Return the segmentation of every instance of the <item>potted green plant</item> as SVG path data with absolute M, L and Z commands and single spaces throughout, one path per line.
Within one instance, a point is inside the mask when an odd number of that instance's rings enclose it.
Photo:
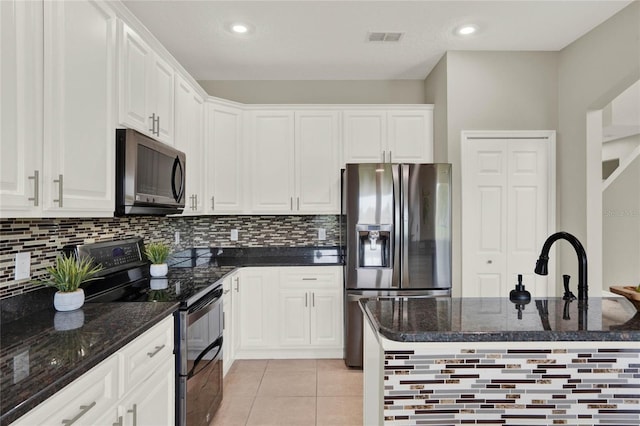
M 59 255 L 56 259 L 54 265 L 46 268 L 50 278 L 42 283 L 48 286 L 55 287 L 57 291 L 54 296 L 54 307 L 59 311 L 70 311 L 80 308 L 84 302 L 84 290 L 79 287 L 82 283 L 98 279 L 95 275 L 102 270 L 102 265 L 93 265 L 93 260 L 88 257 L 77 258 L 72 255 Z
M 167 244 L 161 242 L 146 244 L 145 250 L 145 254 L 151 263 L 150 270 L 151 277 L 161 277 L 166 276 L 168 269 L 166 262 L 169 256 L 170 248 Z

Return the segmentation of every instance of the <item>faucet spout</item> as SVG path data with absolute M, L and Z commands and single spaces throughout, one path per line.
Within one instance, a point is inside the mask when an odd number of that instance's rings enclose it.
M 587 269 L 587 257 L 584 248 L 578 239 L 570 233 L 564 232 L 558 232 L 548 237 L 544 243 L 534 271 L 538 275 L 548 275 L 548 269 L 549 251 L 554 242 L 560 239 L 563 239 L 569 242 L 573 247 L 576 252 L 579 264 L 578 281 L 578 300 L 588 300 Z

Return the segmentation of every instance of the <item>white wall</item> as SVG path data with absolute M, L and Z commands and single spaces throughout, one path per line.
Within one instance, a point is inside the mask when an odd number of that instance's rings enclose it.
M 636 286 L 640 284 L 640 156 L 633 161 L 603 193 L 603 280 L 602 285 L 603 289 L 608 289 L 612 285 L 632 285 Z
M 247 104 L 381 104 L 393 103 L 400 104 L 424 104 L 424 80 L 360 80 L 356 81 L 320 80 L 267 80 L 247 81 L 237 80 L 215 81 L 210 80 L 198 82 L 210 95 Z
M 424 84 L 425 88 L 425 102 L 429 104 L 434 104 L 434 162 L 448 162 L 448 139 L 447 94 L 447 54 L 445 54 L 433 69 L 425 80 Z
M 453 296 L 460 295 L 461 272 L 461 130 L 553 130 L 557 128 L 557 52 L 479 52 L 457 51 L 447 53 L 446 68 L 447 131 L 448 161 L 453 164 Z M 441 105 L 436 103 L 435 110 Z
M 557 187 L 559 216 L 558 227 L 577 236 L 589 252 L 596 253 L 602 250 L 602 195 L 599 174 L 601 170 L 601 142 L 594 142 L 587 146 L 586 117 L 588 111 L 602 109 L 618 95 L 640 78 L 640 2 L 636 1 L 561 51 L 559 56 L 558 79 L 558 153 Z M 570 247 L 563 246 L 560 252 L 561 272 L 574 275 L 578 272 L 575 255 Z M 598 265 L 600 260 L 597 255 L 590 259 L 589 289 L 600 289 L 603 277 L 593 273 L 602 270 Z M 591 230 L 587 231 L 587 222 Z M 592 183 L 587 186 L 587 179 Z

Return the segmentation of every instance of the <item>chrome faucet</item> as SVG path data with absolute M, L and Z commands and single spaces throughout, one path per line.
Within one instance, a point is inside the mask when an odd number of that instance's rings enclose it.
M 585 250 L 579 240 L 574 236 L 566 232 L 558 232 L 548 237 L 543 246 L 535 267 L 535 273 L 539 275 L 548 275 L 548 258 L 549 251 L 554 242 L 560 239 L 566 240 L 572 245 L 576 252 L 579 264 L 578 287 L 578 300 L 588 300 L 587 269 L 587 258 Z

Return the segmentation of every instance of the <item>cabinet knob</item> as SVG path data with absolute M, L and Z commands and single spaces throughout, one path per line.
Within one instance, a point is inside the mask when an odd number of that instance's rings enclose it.
M 487 260 L 486 264 L 487 262 L 487 264 L 491 264 L 494 262 L 491 260 Z

